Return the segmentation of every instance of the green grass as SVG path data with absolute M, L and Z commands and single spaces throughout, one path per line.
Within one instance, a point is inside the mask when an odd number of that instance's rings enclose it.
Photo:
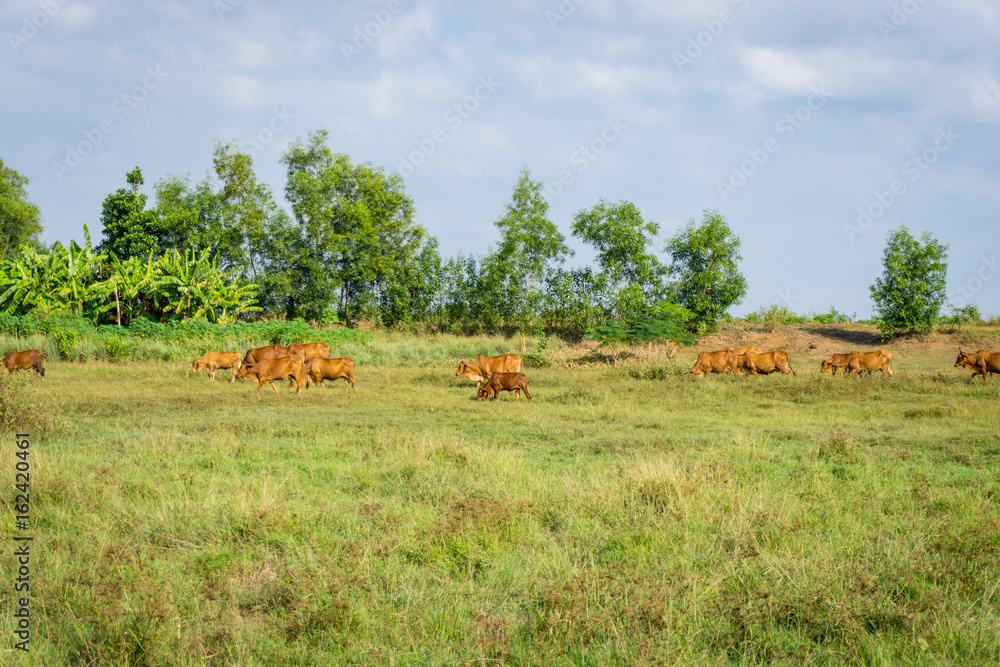
M 691 379 L 660 365 L 651 373 L 601 366 L 528 370 L 533 401 L 476 402 L 474 386 L 448 367 L 478 342 L 439 341 L 424 349 L 400 336 L 374 348 L 372 359 L 413 352 L 409 365 L 358 365 L 356 392 L 337 382 L 296 395 L 285 385 L 274 391 L 189 373 L 182 363 L 49 363 L 44 384 L 21 377 L 15 387 L 45 412 L 32 423 L 33 640 L 29 656 L 0 653 L 1 664 L 136 665 L 518 664 L 522 665 L 925 664 L 991 665 L 1000 662 L 1000 383 L 968 385 L 966 371 L 900 363 L 896 379 L 821 377 L 811 360 L 797 364 L 798 377 Z M 11 593 L 0 599 L 0 650 L 13 648 Z M 13 561 L 9 548 L 2 560 L 9 586 Z M 7 502 L 14 501 L 12 466 L 8 466 Z

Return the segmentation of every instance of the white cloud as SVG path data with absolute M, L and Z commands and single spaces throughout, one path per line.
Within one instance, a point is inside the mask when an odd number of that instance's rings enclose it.
M 785 92 L 801 91 L 821 82 L 823 77 L 819 71 L 806 63 L 799 57 L 788 52 L 772 48 L 752 47 L 745 49 L 742 55 L 743 65 L 749 76 L 765 87 Z

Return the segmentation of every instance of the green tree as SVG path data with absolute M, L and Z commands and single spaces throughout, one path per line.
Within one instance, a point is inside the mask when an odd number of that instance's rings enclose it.
M 542 287 L 546 279 L 563 261 L 570 252 L 565 242 L 565 238 L 548 218 L 549 204 L 542 194 L 543 184 L 539 181 L 532 181 L 527 167 L 521 171 L 510 200 L 505 206 L 504 214 L 494 223 L 500 232 L 500 243 L 483 261 L 487 281 L 493 283 L 493 289 L 503 297 L 498 305 L 505 316 L 514 318 L 523 330 L 532 330 L 535 325 L 535 315 L 539 312 L 543 295 Z
M 911 235 L 905 226 L 889 230 L 883 258 L 884 269 L 882 275 L 869 287 L 876 310 L 876 320 L 883 335 L 900 335 L 930 332 L 946 300 L 947 256 L 948 246 L 940 243 L 933 238 L 929 230 L 925 230 L 918 240 Z
M 677 278 L 669 287 L 670 299 L 695 314 L 691 323 L 700 331 L 713 330 L 717 325 L 717 321 L 731 306 L 741 302 L 746 293 L 746 280 L 739 270 L 738 263 L 742 258 L 739 254 L 740 240 L 730 229 L 724 218 L 715 211 L 704 210 L 701 224 L 692 219 L 688 224 L 666 243 L 664 251 L 670 254 L 672 261 L 668 269 L 669 274 Z
M 399 299 L 413 287 L 419 253 L 426 235 L 424 229 L 413 222 L 414 207 L 412 199 L 406 195 L 402 178 L 366 164 L 353 165 L 347 155 L 333 153 L 327 145 L 328 133 L 323 130 L 311 133 L 306 141 L 298 140 L 285 151 L 281 159 L 287 170 L 286 196 L 305 241 L 303 256 L 311 283 L 306 291 L 310 296 L 301 304 L 304 316 L 320 320 L 329 305 L 335 305 L 340 318 L 349 323 L 372 315 L 389 321 L 400 316 Z M 340 291 L 337 303 L 332 303 L 331 292 Z
M 147 198 L 145 194 L 139 194 L 138 189 L 144 182 L 140 169 L 137 167 L 127 174 L 128 189 L 122 188 L 105 198 L 102 207 L 103 240 L 97 249 L 99 253 L 109 252 L 123 260 L 133 256 L 141 258 L 160 251 L 160 243 L 157 235 L 158 229 L 155 212 L 145 208 Z
M 589 210 L 579 210 L 574 219 L 572 234 L 597 249 L 597 260 L 602 270 L 597 278 L 607 290 L 607 301 L 614 317 L 620 317 L 622 313 L 639 310 L 657 296 L 662 288 L 662 277 L 664 270 L 657 257 L 646 251 L 659 231 L 657 223 L 644 221 L 638 208 L 630 202 L 624 201 L 614 205 L 602 200 Z
M 28 179 L 12 168 L 6 166 L 0 158 L 0 258 L 4 257 L 24 244 L 38 245 L 37 237 L 42 231 L 38 206 L 28 201 L 25 186 L 29 183 Z
M 223 237 L 222 223 L 220 217 L 222 203 L 219 197 L 213 190 L 211 181 L 207 177 L 193 186 L 189 176 L 168 175 L 158 180 L 154 187 L 158 234 L 163 249 L 210 249 L 217 256 Z
M 213 162 L 216 174 L 222 183 L 218 196 L 219 204 L 217 234 L 212 235 L 218 244 L 218 255 L 223 269 L 236 271 L 246 281 L 258 284 L 267 272 L 268 257 L 266 251 L 270 235 L 283 225 L 288 223 L 287 215 L 278 207 L 268 186 L 259 182 L 254 171 L 252 156 L 240 150 L 234 141 L 226 144 L 216 141 Z

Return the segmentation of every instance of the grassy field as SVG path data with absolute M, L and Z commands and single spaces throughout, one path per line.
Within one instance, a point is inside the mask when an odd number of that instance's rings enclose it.
M 895 378 L 850 380 L 817 374 L 819 351 L 792 353 L 798 376 L 686 378 L 693 351 L 683 353 L 679 364 L 528 368 L 533 401 L 476 402 L 474 384 L 456 376 L 447 348 L 414 354 L 409 365 L 358 365 L 356 392 L 339 383 L 297 396 L 286 386 L 274 391 L 189 373 L 185 363 L 50 363 L 45 384 L 20 377 L 15 388 L 40 407 L 31 420 L 32 652 L 14 653 L 13 520 L 6 522 L 0 629 L 0 665 L 446 665 L 999 664 L 1000 646 L 1000 381 L 970 385 L 949 351 L 903 354 Z M 14 505 L 13 438 L 4 434 L 5 497 Z

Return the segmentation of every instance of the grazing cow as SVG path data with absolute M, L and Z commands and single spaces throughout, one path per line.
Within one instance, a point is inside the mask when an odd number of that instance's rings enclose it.
M 253 379 L 259 381 L 258 393 L 266 382 L 278 393 L 274 381 L 289 378 L 290 382 L 294 381 L 297 395 L 301 393 L 302 385 L 302 365 L 300 357 L 286 356 L 274 359 L 268 359 L 249 364 L 244 363 L 237 373 L 237 377 Z
M 321 342 L 303 344 L 293 344 L 289 346 L 290 356 L 301 353 L 305 362 L 317 357 L 325 359 L 329 357 L 331 349 L 328 344 Z
M 851 357 L 856 352 L 852 351 L 847 353 L 841 353 L 833 354 L 831 358 L 822 362 L 821 365 L 821 373 L 825 373 L 829 372 L 834 375 L 835 375 L 838 369 L 846 369 Z
M 520 372 L 493 372 L 488 382 L 478 390 L 478 399 L 480 402 L 492 394 L 495 400 L 498 400 L 500 391 L 504 391 L 513 392 L 515 396 L 515 401 L 519 399 L 521 390 L 523 391 L 528 401 L 531 402 L 531 397 L 528 391 L 526 375 Z
M 273 359 L 279 356 L 288 356 L 288 348 L 280 345 L 271 345 L 266 347 L 254 348 L 247 351 L 242 362 L 244 366 L 268 359 Z
M 859 378 L 862 372 L 871 373 L 877 370 L 880 371 L 883 377 L 887 374 L 891 377 L 895 374 L 891 368 L 892 354 L 880 349 L 875 351 L 863 352 L 852 352 L 844 373 L 850 375 L 856 373 Z
M 966 353 L 960 346 L 958 358 L 956 358 L 955 367 L 963 367 L 973 371 L 973 373 L 970 379 L 970 383 L 974 383 L 975 377 L 979 375 L 983 375 L 984 383 L 987 379 L 987 374 L 1000 373 L 1000 353 L 996 353 L 981 349 L 975 353 Z
M 308 388 L 311 379 L 314 384 L 325 387 L 324 379 L 336 380 L 342 377 L 345 381 L 345 386 L 349 385 L 356 390 L 354 374 L 354 361 L 348 357 L 342 357 L 333 359 L 313 358 L 306 362 L 304 373 L 306 377 L 306 388 Z
M 241 358 L 237 351 L 221 352 L 210 351 L 200 358 L 193 361 L 191 372 L 197 372 L 203 370 L 208 370 L 209 378 L 214 381 L 215 377 L 215 371 L 218 369 L 226 369 L 233 368 L 233 373 L 231 383 L 235 381 L 239 369 L 241 365 Z
M 522 362 L 520 356 L 513 354 L 508 354 L 492 357 L 479 355 L 475 361 L 461 361 L 456 372 L 456 376 L 464 376 L 477 383 L 477 389 L 495 373 L 503 373 L 520 372 L 522 368 Z
M 730 349 L 718 350 L 720 351 L 704 352 L 700 353 L 693 368 L 689 373 L 699 377 L 703 377 L 709 373 L 722 373 L 730 371 L 739 376 L 738 363 L 738 355 Z
M 44 367 L 44 353 L 38 350 L 27 350 L 19 352 L 7 352 L 3 357 L 3 362 L 10 374 L 21 368 L 33 367 L 36 375 L 41 375 L 42 381 L 44 381 L 45 372 Z
M 766 353 L 756 353 L 749 351 L 738 357 L 738 368 L 749 370 L 752 375 L 769 374 L 775 372 L 781 372 L 782 374 L 795 373 L 790 364 L 789 355 L 784 350 L 776 350 Z

